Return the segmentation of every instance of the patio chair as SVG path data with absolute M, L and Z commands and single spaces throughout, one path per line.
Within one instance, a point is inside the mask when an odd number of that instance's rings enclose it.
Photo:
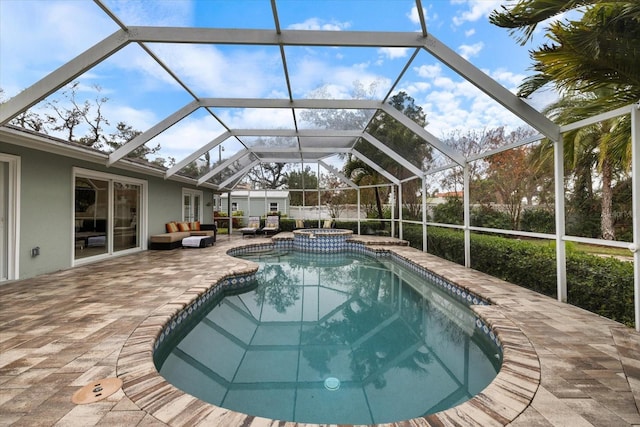
M 334 228 L 334 221 L 330 219 L 324 221 L 322 227 L 324 229 L 329 229 Z
M 295 222 L 295 229 L 304 229 L 305 227 L 304 220 L 300 219 L 296 219 Z
M 262 231 L 266 234 L 264 235 L 275 234 L 280 231 L 279 224 L 279 216 L 275 215 L 273 216 L 267 216 L 265 224 L 265 227 L 262 228 Z
M 249 217 L 248 223 L 246 227 L 240 228 L 239 230 L 242 234 L 243 239 L 246 235 L 251 235 L 255 236 L 257 232 L 260 228 L 260 218 L 257 216 L 252 216 L 254 217 Z

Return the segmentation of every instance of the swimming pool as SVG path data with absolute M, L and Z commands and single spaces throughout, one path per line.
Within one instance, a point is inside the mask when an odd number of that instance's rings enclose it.
M 247 281 L 243 288 L 254 288 L 248 292 L 211 299 L 201 314 L 185 322 L 182 333 L 175 334 L 156 351 L 155 360 L 160 373 L 172 384 L 203 400 L 235 411 L 268 418 L 300 422 L 368 424 L 404 420 L 443 410 L 461 403 L 480 391 L 495 377 L 500 365 L 500 352 L 491 339 L 475 326 L 476 318 L 461 302 L 452 299 L 436 286 L 426 283 L 423 277 L 388 259 L 378 259 L 357 253 L 322 254 L 271 251 L 244 255 L 260 265 L 256 283 Z

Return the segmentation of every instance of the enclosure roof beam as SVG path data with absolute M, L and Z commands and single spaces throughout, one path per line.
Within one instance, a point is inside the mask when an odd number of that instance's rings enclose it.
M 560 127 L 520 98 L 501 85 L 432 35 L 430 33 L 424 40 L 424 48 L 438 59 L 508 110 L 553 141 L 558 141 L 560 136 Z
M 252 168 L 259 164 L 260 164 L 260 160 L 254 160 L 254 161 L 247 165 L 243 168 L 218 185 L 219 188 L 226 188 L 227 185 L 235 180 L 240 176 L 244 175 L 244 173 L 249 171 Z
M 201 98 L 200 102 L 203 107 L 222 108 L 285 108 L 314 109 L 379 109 L 383 105 L 382 101 L 363 99 L 296 99 L 292 101 L 288 99 L 276 98 Z
M 96 44 L 46 76 L 31 86 L 0 105 L 0 124 L 4 125 L 24 111 L 36 104 L 94 66 L 115 53 L 127 45 L 127 33 L 122 28 Z
M 388 104 L 384 104 L 382 108 L 384 112 L 391 116 L 415 134 L 423 139 L 436 149 L 460 165 L 464 165 L 464 157 L 450 148 L 436 137 L 412 120 L 400 111 Z
M 379 173 L 386 178 L 391 182 L 397 185 L 399 182 L 398 178 L 397 178 L 385 170 L 381 168 L 378 164 L 371 160 L 363 154 L 358 151 L 354 149 L 352 152 L 357 158 L 361 160 Z
M 134 42 L 167 43 L 211 44 L 241 45 L 304 46 L 361 47 L 371 47 L 375 48 L 388 47 L 423 47 L 424 39 L 421 33 L 407 32 L 349 31 L 297 30 L 283 30 L 279 33 L 272 30 L 250 29 L 169 27 L 145 26 L 129 26 L 129 41 Z
M 265 147 L 261 146 L 259 147 L 252 147 L 250 151 L 257 154 L 260 153 L 291 153 L 295 152 L 302 153 L 325 153 L 329 154 L 336 153 L 347 153 L 351 152 L 351 147 L 303 147 L 299 149 L 290 147 Z
M 328 164 L 321 160 L 318 160 L 318 163 L 322 166 L 328 171 L 336 176 L 337 178 L 350 187 L 357 190 L 358 186 L 351 180 L 334 167 Z
M 561 126 L 560 130 L 562 133 L 577 129 L 583 127 L 626 114 L 630 113 L 634 107 L 637 108 L 637 105 L 632 104 L 620 108 L 596 115 L 567 125 Z
M 415 175 L 421 177 L 424 175 L 423 171 L 398 154 L 396 151 L 389 147 L 384 144 L 376 138 L 367 132 L 364 132 L 363 136 L 365 140 L 366 140 L 378 149 Z
M 545 135 L 537 134 L 530 137 L 521 140 L 514 143 L 510 144 L 482 153 L 468 157 L 466 161 L 470 162 L 491 156 L 512 149 L 539 141 L 543 139 Z
M 205 182 L 212 177 L 216 175 L 221 172 L 230 165 L 242 158 L 248 155 L 252 155 L 250 151 L 246 149 L 242 149 L 244 150 L 239 151 L 233 156 L 228 159 L 205 174 L 198 179 L 198 186 Z
M 123 145 L 109 155 L 107 166 L 111 165 L 150 140 L 170 127 L 194 111 L 199 108 L 199 104 L 196 100 L 191 102 L 164 119 L 149 129 Z
M 197 159 L 202 155 L 207 152 L 211 150 L 223 142 L 231 136 L 230 132 L 226 131 L 211 141 L 207 144 L 196 150 L 191 154 L 182 160 L 166 171 L 165 178 L 168 178 L 189 164 Z
M 362 130 L 343 130 L 321 129 L 303 129 L 299 130 L 291 129 L 231 129 L 230 134 L 236 136 L 265 136 L 274 137 L 278 136 L 289 137 L 325 137 L 329 136 L 333 137 L 356 138 L 362 136 Z
M 449 163 L 449 164 L 429 169 L 430 170 L 426 171 L 425 175 L 431 175 L 442 171 L 451 169 L 455 167 L 461 166 L 456 163 Z

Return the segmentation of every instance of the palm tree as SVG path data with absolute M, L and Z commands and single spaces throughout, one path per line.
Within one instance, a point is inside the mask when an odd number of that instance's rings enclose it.
M 565 22 L 556 21 L 548 26 L 546 35 L 553 42 L 531 51 L 531 56 L 534 61 L 533 69 L 536 73 L 525 80 L 519 89 L 519 96 L 526 97 L 551 82 L 560 90 L 573 90 L 592 92 L 600 88 L 617 88 L 606 97 L 597 101 L 602 106 L 607 105 L 610 109 L 636 102 L 640 99 L 640 3 L 636 1 L 566 0 L 522 0 L 510 8 L 503 6 L 501 11 L 494 11 L 490 16 L 490 23 L 510 29 L 513 36 L 522 31 L 522 36 L 515 36 L 523 46 L 530 39 L 537 25 L 544 20 L 567 11 L 585 8 L 580 20 Z
M 524 44 L 531 39 L 534 30 L 540 22 L 564 12 L 584 10 L 579 20 L 551 23 L 547 29 L 547 36 L 552 42 L 532 51 L 531 56 L 534 61 L 533 69 L 536 73 L 529 77 L 520 85 L 518 95 L 526 98 L 547 84 L 554 84 L 562 95 L 561 99 L 546 109 L 546 113 L 559 123 L 569 123 L 640 100 L 640 4 L 636 1 L 564 0 L 520 0 L 516 4 L 491 13 L 490 20 L 493 24 L 510 29 L 520 43 Z M 597 158 L 597 166 L 602 175 L 602 212 L 601 231 L 604 239 L 614 239 L 611 199 L 614 171 L 629 170 L 631 153 L 630 117 L 625 115 L 620 118 L 607 120 L 564 135 L 565 158 L 570 160 L 567 165 L 571 168 L 583 165 L 582 171 L 588 170 L 589 159 Z
M 552 42 L 530 52 L 534 61 L 533 70 L 537 73 L 524 80 L 519 89 L 519 96 L 526 97 L 551 82 L 560 90 L 573 90 L 592 92 L 600 88 L 616 88 L 608 96 L 597 100 L 600 106 L 610 109 L 636 102 L 640 99 L 640 4 L 636 1 L 568 0 L 522 0 L 510 8 L 503 6 L 501 11 L 494 11 L 489 18 L 493 24 L 510 29 L 520 43 L 524 44 L 531 39 L 534 30 L 541 21 L 567 11 L 585 8 L 580 20 L 564 22 L 557 21 L 549 25 L 546 35 Z
M 563 134 L 565 161 L 565 168 L 579 175 L 577 179 L 589 187 L 589 192 L 593 192 L 591 175 L 593 168 L 597 168 L 601 175 L 602 183 L 601 206 L 601 230 L 602 238 L 608 240 L 615 239 L 613 214 L 612 210 L 614 178 L 616 172 L 628 172 L 631 165 L 631 140 L 629 132 L 619 132 L 618 129 L 626 127 L 629 121 L 627 116 L 623 117 L 610 119 Z M 610 96 L 607 89 L 600 89 L 595 92 L 587 93 L 576 93 L 568 94 L 546 108 L 544 112 L 555 121 L 561 124 L 571 123 L 591 116 L 594 104 L 600 99 Z M 552 144 L 548 143 L 541 146 L 540 158 L 543 163 L 553 156 Z

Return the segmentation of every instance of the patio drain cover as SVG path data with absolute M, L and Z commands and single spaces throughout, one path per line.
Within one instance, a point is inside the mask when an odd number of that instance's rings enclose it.
M 94 381 L 86 385 L 74 393 L 72 397 L 72 402 L 75 404 L 86 404 L 96 402 L 106 398 L 120 389 L 122 385 L 122 380 L 118 378 L 108 378 Z

